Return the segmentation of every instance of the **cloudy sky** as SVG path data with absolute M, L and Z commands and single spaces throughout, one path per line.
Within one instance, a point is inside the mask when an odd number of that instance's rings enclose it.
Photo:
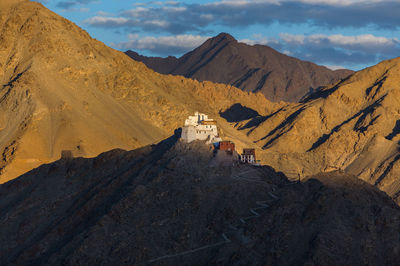
M 221 32 L 227 32 L 238 40 L 252 45 L 257 44 L 268 45 L 286 54 L 333 68 L 347 68 L 357 70 L 373 65 L 383 60 L 400 56 L 400 0 L 226 0 L 200 1 L 196 0 L 182 1 L 178 0 L 156 1 L 108 0 L 38 0 L 51 10 L 73 21 L 86 30 L 95 38 L 114 48 L 124 51 L 130 49 L 149 56 L 180 56 L 198 46 L 208 38 L 216 35 Z

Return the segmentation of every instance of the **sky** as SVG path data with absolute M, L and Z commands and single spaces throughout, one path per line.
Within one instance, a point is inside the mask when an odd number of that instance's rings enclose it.
M 132 50 L 147 56 L 181 56 L 199 46 L 206 40 L 223 32 L 229 33 L 239 41 L 252 45 L 258 44 L 267 45 L 285 54 L 326 66 L 332 69 L 344 68 L 359 70 L 376 64 L 383 60 L 400 56 L 400 0 L 231 0 L 185 1 L 175 0 L 153 1 L 110 0 L 37 0 L 53 11 L 74 22 L 89 33 L 93 37 L 116 49 L 123 51 Z

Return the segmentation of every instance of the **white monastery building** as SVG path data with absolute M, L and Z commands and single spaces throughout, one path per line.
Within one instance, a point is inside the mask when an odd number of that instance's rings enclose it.
M 185 120 L 185 124 L 182 130 L 182 139 L 186 142 L 191 142 L 195 140 L 208 140 L 209 143 L 213 143 L 221 141 L 218 135 L 218 131 L 216 121 L 208 118 L 208 115 L 199 112 L 195 112 L 195 116 L 190 116 Z

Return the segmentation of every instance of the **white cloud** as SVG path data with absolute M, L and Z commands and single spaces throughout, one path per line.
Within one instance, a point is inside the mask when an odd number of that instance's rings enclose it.
M 254 45 L 259 44 L 266 45 L 267 43 L 267 41 L 263 41 L 250 39 L 242 39 L 238 41 L 249 45 Z
M 168 1 L 164 4 L 169 5 L 177 5 L 180 3 L 177 1 Z
M 200 17 L 202 19 L 209 20 L 210 21 L 214 19 L 214 16 L 211 14 L 201 14 Z
M 251 5 L 254 4 L 268 4 L 279 5 L 282 0 L 221 0 L 223 1 L 218 1 L 211 3 L 207 3 L 203 5 L 208 6 L 234 6 L 238 7 Z
M 150 8 L 143 7 L 139 6 L 141 7 L 137 7 L 134 9 L 129 10 L 124 12 L 125 14 L 130 16 L 133 17 L 141 17 L 143 13 L 144 14 L 150 11 Z
M 176 12 L 183 12 L 187 10 L 187 8 L 185 7 L 175 7 L 168 6 L 161 8 L 165 11 Z
M 291 51 L 287 50 L 283 50 L 282 53 L 289 56 L 292 56 L 293 54 Z
M 345 46 L 347 45 L 351 45 L 374 46 L 388 46 L 395 45 L 399 42 L 397 38 L 378 37 L 371 34 L 367 34 L 355 36 L 346 36 L 338 34 L 339 35 L 329 35 L 331 36 L 323 35 L 314 35 L 310 36 L 310 40 L 312 41 L 324 39 L 328 40 L 333 44 Z
M 243 6 L 254 4 L 269 4 L 280 5 L 284 3 L 290 2 L 295 3 L 314 4 L 318 4 L 334 6 L 348 6 L 356 4 L 366 4 L 383 2 L 386 0 L 220 0 L 222 1 L 217 1 L 213 3 L 205 4 L 208 5 L 212 5 L 216 6 L 220 5 Z
M 325 65 L 332 69 L 342 68 L 343 65 L 350 66 L 355 66 L 362 64 L 375 64 L 383 60 L 395 57 L 400 53 L 400 41 L 396 38 L 390 38 L 369 34 L 365 34 L 352 36 L 348 36 L 340 34 L 330 35 L 323 34 L 303 35 L 298 35 L 284 33 L 280 35 L 281 39 L 282 50 L 290 50 L 293 56 L 306 60 Z
M 287 43 L 298 44 L 304 44 L 306 38 L 305 35 L 294 35 L 286 33 L 281 33 L 279 37 Z
M 366 34 L 353 36 L 349 36 L 338 34 L 332 35 L 316 34 L 307 36 L 305 35 L 296 35 L 285 33 L 280 34 L 280 36 L 286 43 L 297 44 L 303 44 L 307 43 L 315 45 L 324 45 L 328 44 L 336 46 L 349 48 L 352 47 L 360 47 L 372 49 L 383 48 L 391 47 L 396 46 L 400 43 L 398 38 L 390 38 L 375 36 L 371 34 Z
M 263 45 L 271 45 L 278 44 L 279 42 L 278 40 L 274 38 L 270 38 L 263 36 L 259 34 L 253 34 L 252 39 L 242 39 L 238 41 L 241 42 L 245 43 L 249 45 L 258 45 L 256 44 Z
M 266 40 L 267 38 L 259 34 L 254 35 L 253 33 L 253 39 L 242 39 L 238 41 L 249 45 L 261 44 L 265 44 L 264 45 L 268 42 Z
M 400 0 L 385 1 L 381 0 L 251 0 L 221 0 L 205 3 L 186 3 L 182 1 L 173 5 L 164 4 L 156 5 L 152 2 L 148 2 L 145 6 L 136 6 L 130 10 L 121 11 L 115 18 L 121 17 L 130 20 L 126 23 L 99 23 L 99 19 L 87 20 L 89 24 L 93 21 L 98 23 L 92 25 L 99 27 L 124 27 L 138 31 L 143 30 L 147 32 L 178 34 L 203 34 L 211 31 L 215 26 L 246 27 L 253 25 L 269 26 L 274 23 L 285 24 L 294 24 L 298 25 L 305 24 L 329 28 L 359 28 L 372 26 L 378 28 L 396 30 L 400 27 L 400 20 L 398 15 L 400 11 Z M 153 20 L 167 22 L 169 23 L 145 23 Z
M 144 22 L 144 24 L 148 25 L 155 26 L 162 28 L 164 28 L 168 26 L 169 24 L 169 22 L 164 20 L 158 20 L 154 19 L 156 20 L 149 20 Z
M 129 22 L 129 19 L 121 17 L 107 17 L 99 16 L 95 16 L 93 17 L 88 19 L 83 22 L 92 25 L 107 25 L 105 24 L 114 25 L 123 25 Z
M 103 17 L 112 16 L 113 14 L 103 11 L 98 11 L 97 14 L 97 16 Z
M 183 35 L 168 36 L 154 37 L 144 37 L 140 38 L 140 36 L 136 34 L 128 34 L 129 41 L 116 44 L 112 44 L 117 48 L 123 50 L 144 50 L 154 52 L 155 54 L 166 55 L 170 55 L 174 54 L 187 52 L 199 46 L 209 38 L 208 36 L 194 35 L 187 34 Z
M 61 11 L 68 12 L 75 12 L 86 13 L 90 11 L 90 9 L 88 8 L 83 7 L 79 8 L 76 8 L 72 7 L 70 8 L 64 9 Z
M 345 67 L 338 65 L 325 65 L 325 67 L 330 68 L 328 69 L 334 70 L 345 69 Z
M 361 64 L 375 64 L 380 61 L 400 55 L 400 41 L 396 38 L 390 38 L 368 34 L 349 36 L 338 34 L 333 35 L 319 34 L 308 35 L 298 34 L 281 33 L 278 39 L 270 38 L 258 34 L 253 35 L 251 39 L 245 39 L 241 41 L 251 45 L 258 44 L 262 44 L 270 46 L 278 50 L 287 55 L 324 65 L 331 69 L 342 69 L 344 65 L 357 68 Z
M 356 4 L 365 4 L 374 3 L 383 2 L 386 0 L 297 0 L 297 2 L 299 2 L 309 4 L 320 4 L 333 5 L 337 5 L 346 6 Z M 285 1 L 289 1 L 287 0 L 281 0 L 282 2 Z
M 128 34 L 128 38 L 129 40 L 133 40 L 138 39 L 140 35 L 138 34 Z

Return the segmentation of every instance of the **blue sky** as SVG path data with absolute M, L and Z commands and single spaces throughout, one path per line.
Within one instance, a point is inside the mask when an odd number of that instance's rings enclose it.
M 357 70 L 373 65 L 383 60 L 400 56 L 400 0 L 245 0 L 183 1 L 175 0 L 153 1 L 107 0 L 40 0 L 44 5 L 53 11 L 71 20 L 87 31 L 95 38 L 116 49 L 123 51 L 130 49 L 147 56 L 180 56 L 198 46 L 207 39 L 222 32 L 227 32 L 238 40 L 252 45 L 257 44 L 268 45 L 283 53 L 335 69 L 342 67 Z

